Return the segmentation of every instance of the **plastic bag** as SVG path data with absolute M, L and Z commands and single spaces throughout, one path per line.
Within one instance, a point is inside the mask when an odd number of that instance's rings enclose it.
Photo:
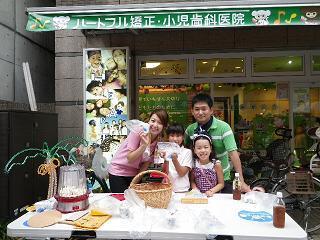
M 35 203 L 35 208 L 37 212 L 41 212 L 47 210 L 51 210 L 56 209 L 57 204 L 57 200 L 53 197 L 52 198 L 45 200 L 40 201 Z
M 150 128 L 149 124 L 136 119 L 131 119 L 133 120 L 128 120 L 126 124 L 127 129 L 131 132 L 131 131 L 137 133 L 135 134 L 139 134 L 142 130 L 145 133 L 149 133 L 149 128 Z M 148 146 L 145 150 L 143 154 L 143 159 L 148 159 L 148 158 L 150 155 L 150 147 L 148 144 Z
M 96 212 L 100 212 L 101 214 L 105 214 L 114 215 L 112 216 L 120 215 L 119 209 L 121 204 L 121 201 L 111 196 L 107 196 L 103 198 L 98 200 L 97 200 L 90 204 L 89 210 L 92 211 Z
M 161 157 L 161 153 L 164 152 L 165 152 L 166 160 L 168 161 L 172 161 L 172 156 L 175 152 L 178 156 L 179 155 L 181 151 L 180 147 L 177 143 L 171 142 L 158 142 L 157 145 L 157 153 L 154 159 L 154 163 L 158 164 L 163 163 L 164 163 L 164 159 Z
M 94 157 L 93 158 L 92 165 L 92 169 L 94 170 L 96 177 L 97 175 L 100 179 L 104 179 L 108 174 L 108 170 L 110 163 L 108 163 L 107 159 L 103 156 L 102 149 L 98 147 L 97 149 L 96 147 L 96 152 Z
M 209 230 L 212 230 L 223 227 L 224 226 L 222 222 L 217 219 L 209 210 L 205 209 L 201 210 L 198 216 L 196 221 L 195 226 L 196 231 L 200 233 L 204 233 L 208 236 L 209 234 L 209 236 L 213 233 Z
M 149 126 L 150 128 L 149 124 L 136 119 L 131 119 L 133 120 L 128 120 L 126 123 L 127 129 L 130 131 L 132 131 L 138 134 L 142 131 L 145 133 L 148 133 L 149 131 Z
M 273 206 L 273 202 L 275 201 L 276 197 L 274 194 L 265 193 L 256 191 L 250 191 L 252 192 L 248 192 L 244 195 L 243 200 L 246 203 L 253 204 L 255 205 L 251 208 L 254 209 L 263 209 L 268 211 L 272 210 Z
M 130 205 L 135 206 L 142 208 L 145 208 L 145 204 L 144 200 L 141 199 L 133 189 L 129 188 L 124 191 L 124 195 L 126 200 Z

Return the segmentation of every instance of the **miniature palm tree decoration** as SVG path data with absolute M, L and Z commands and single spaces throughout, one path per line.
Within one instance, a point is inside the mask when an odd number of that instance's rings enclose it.
M 52 197 L 56 194 L 57 188 L 57 169 L 61 164 L 61 162 L 66 165 L 73 164 L 77 162 L 75 151 L 80 145 L 84 146 L 88 146 L 88 142 L 83 138 L 74 136 L 66 138 L 60 141 L 55 145 L 51 149 L 46 142 L 43 143 L 43 147 L 41 149 L 37 148 L 28 148 L 21 151 L 12 156 L 5 166 L 4 170 L 7 175 L 15 165 L 24 165 L 28 160 L 33 159 L 40 157 L 45 159 L 44 163 L 38 167 L 38 174 L 43 175 L 49 174 L 49 180 L 48 193 L 47 197 L 48 199 Z M 19 161 L 24 155 L 23 162 Z

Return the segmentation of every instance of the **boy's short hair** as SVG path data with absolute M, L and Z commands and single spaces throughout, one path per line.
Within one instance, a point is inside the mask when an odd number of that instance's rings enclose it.
M 99 50 L 89 50 L 91 51 L 87 51 L 88 60 L 91 56 L 92 56 L 96 54 L 100 54 L 101 56 L 101 51 Z
M 172 123 L 174 124 L 169 125 L 167 129 L 166 128 L 166 133 L 167 135 L 174 134 L 179 134 L 184 135 L 185 129 L 184 131 L 184 127 L 180 124 L 176 123 Z
M 205 93 L 200 93 L 196 95 L 195 95 L 192 100 L 192 109 L 196 103 L 201 102 L 206 102 L 210 108 L 213 106 L 213 101 L 210 95 L 209 95 Z

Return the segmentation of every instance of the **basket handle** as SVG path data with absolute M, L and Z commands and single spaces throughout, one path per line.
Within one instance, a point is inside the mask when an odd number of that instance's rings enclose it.
M 168 183 L 171 183 L 170 179 L 167 174 L 164 173 L 160 171 L 156 170 L 149 170 L 141 172 L 134 177 L 131 182 L 129 187 L 130 187 L 134 184 L 137 184 L 141 179 L 144 175 L 152 173 L 156 173 L 163 176 L 168 179 Z

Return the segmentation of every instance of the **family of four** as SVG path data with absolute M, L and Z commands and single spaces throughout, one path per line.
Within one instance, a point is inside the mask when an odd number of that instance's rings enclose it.
M 125 141 L 123 142 L 112 160 L 109 170 L 109 179 L 111 191 L 118 193 L 124 192 L 129 186 L 132 180 L 139 172 L 147 170 L 149 165 L 153 163 L 155 153 L 158 141 L 163 137 L 164 130 L 166 131 L 169 142 L 176 142 L 181 148 L 179 154 L 173 154 L 172 159 L 169 163 L 169 176 L 173 185 L 173 192 L 186 192 L 192 189 L 197 189 L 210 197 L 216 192 L 227 193 L 232 193 L 232 188 L 230 172 L 231 168 L 230 161 L 235 171 L 239 173 L 242 184 L 242 191 L 246 192 L 250 191 L 250 187 L 244 182 L 240 159 L 237 151 L 237 147 L 231 127 L 225 122 L 218 119 L 213 116 L 213 100 L 208 94 L 200 93 L 192 98 L 192 114 L 195 118 L 196 122 L 188 126 L 185 131 L 182 125 L 176 124 L 168 125 L 168 115 L 166 111 L 162 109 L 156 109 L 150 115 L 148 123 L 150 127 L 149 133 L 139 132 L 141 133 L 130 132 Z M 144 153 L 148 147 L 151 153 L 147 156 Z

